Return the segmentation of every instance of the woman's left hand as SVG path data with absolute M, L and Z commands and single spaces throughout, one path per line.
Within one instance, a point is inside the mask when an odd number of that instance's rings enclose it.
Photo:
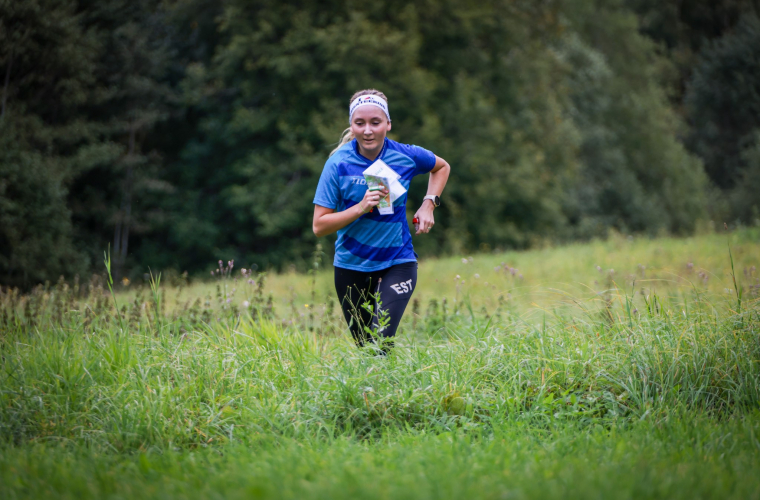
M 422 205 L 415 214 L 414 217 L 418 219 L 419 223 L 416 233 L 418 235 L 422 233 L 429 233 L 435 223 L 433 214 L 434 206 L 430 200 L 425 200 Z

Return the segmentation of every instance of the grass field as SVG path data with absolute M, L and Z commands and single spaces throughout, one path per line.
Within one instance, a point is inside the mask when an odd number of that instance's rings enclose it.
M 334 300 L 330 271 L 265 276 L 233 269 L 206 283 L 159 285 L 116 284 L 113 297 L 102 280 L 40 287 L 26 297 L 4 289 L 0 304 L 0 495 L 4 498 L 491 498 L 760 498 L 760 262 L 760 229 L 748 229 L 725 235 L 710 234 L 686 239 L 612 238 L 606 241 L 520 252 L 421 261 L 418 287 L 391 357 L 377 358 L 352 346 Z

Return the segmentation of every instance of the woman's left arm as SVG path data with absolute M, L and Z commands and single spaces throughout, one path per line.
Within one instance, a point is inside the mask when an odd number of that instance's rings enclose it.
M 440 196 L 445 188 L 451 169 L 449 164 L 442 158 L 436 156 L 436 163 L 430 173 L 427 195 L 433 195 Z M 435 207 L 432 201 L 428 199 L 424 201 L 414 216 L 419 220 L 419 227 L 415 234 L 427 233 L 431 230 L 434 224 L 434 219 L 433 212 Z

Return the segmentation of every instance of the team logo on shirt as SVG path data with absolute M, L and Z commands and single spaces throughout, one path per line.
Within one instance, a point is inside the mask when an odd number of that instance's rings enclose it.
M 398 294 L 402 294 L 410 292 L 412 289 L 412 279 L 395 284 L 389 286 Z

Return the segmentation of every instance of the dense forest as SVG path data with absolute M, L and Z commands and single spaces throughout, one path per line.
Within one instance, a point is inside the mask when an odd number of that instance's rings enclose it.
M 611 229 L 627 234 L 687 234 L 709 219 L 755 225 L 760 219 L 760 0 L 448 0 L 359 2 L 354 0 L 291 1 L 243 0 L 0 0 L 0 284 L 22 286 L 102 269 L 103 250 L 110 249 L 116 278 L 141 276 L 147 269 L 207 274 L 219 258 L 264 268 L 306 267 L 317 240 L 311 232 L 312 198 L 324 161 L 347 124 L 348 99 L 358 88 L 379 88 L 387 95 L 394 122 L 391 138 L 430 149 L 453 165 L 434 233 L 414 240 L 421 256 L 482 251 L 605 236 Z M 426 182 L 418 178 L 410 188 L 410 210 L 424 195 Z

